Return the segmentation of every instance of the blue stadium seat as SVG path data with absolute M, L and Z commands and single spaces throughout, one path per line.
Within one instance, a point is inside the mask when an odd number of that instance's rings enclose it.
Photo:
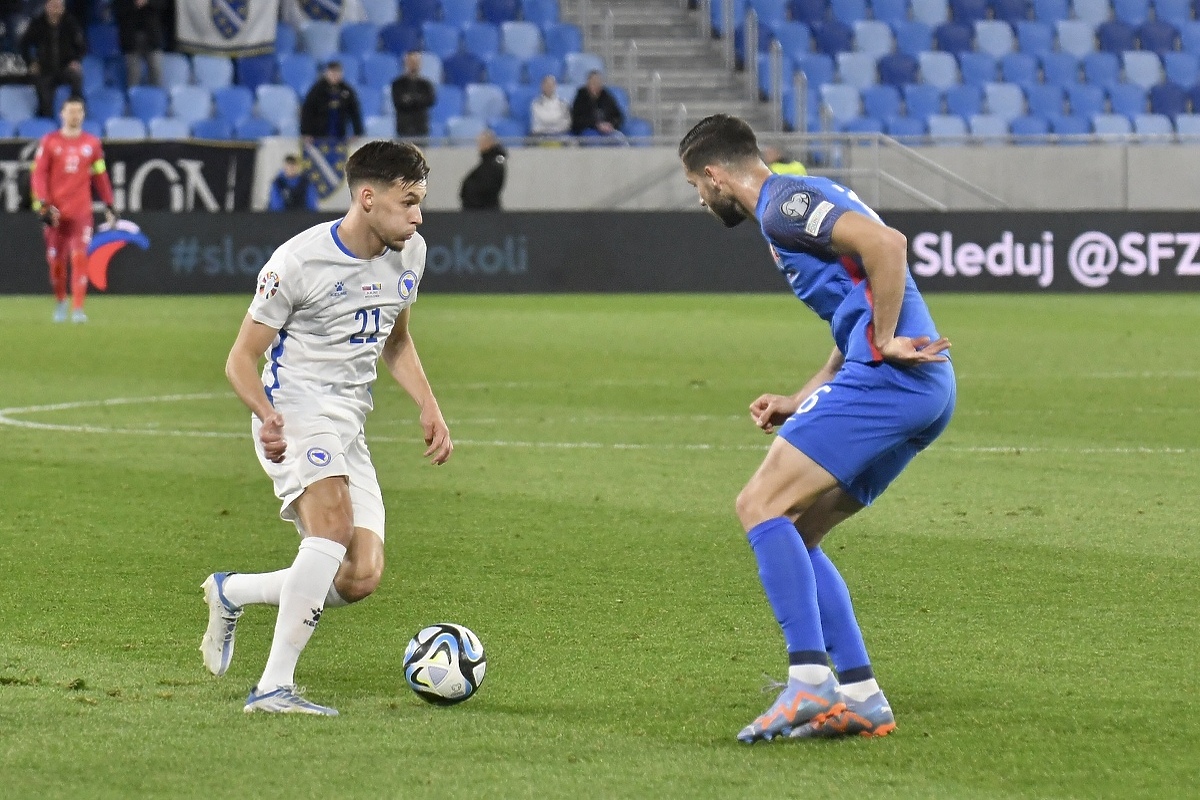
M 1029 20 L 1016 23 L 1018 47 L 1020 51 L 1038 56 L 1054 51 L 1054 44 L 1055 32 L 1049 23 Z
M 1033 0 L 1033 18 L 1053 26 L 1056 22 L 1069 19 L 1070 15 L 1068 4 L 1068 0 Z
M 422 24 L 424 50 L 435 53 L 444 61 L 460 51 L 461 32 L 458 28 L 438 22 L 426 22 Z
M 47 134 L 58 129 L 59 125 L 54 120 L 40 117 L 31 117 L 26 119 L 16 122 L 15 131 L 16 138 L 29 139 L 40 139 Z
M 196 139 L 219 140 L 229 140 L 233 138 L 233 126 L 226 120 L 217 118 L 195 120 L 191 125 L 192 135 Z
M 383 52 L 373 52 L 363 55 L 361 63 L 361 72 L 364 84 L 373 88 L 377 88 L 390 85 L 400 73 L 400 65 L 399 58 L 391 53 Z
M 394 113 L 394 108 L 390 95 L 390 86 L 386 93 L 386 108 L 384 103 L 385 91 L 380 87 L 371 87 L 364 84 L 351 86 L 359 98 L 360 112 L 363 117 L 390 113 Z
M 975 39 L 979 50 L 989 54 L 996 58 L 1000 58 L 1016 49 L 1016 39 L 1014 31 L 1008 22 L 996 20 L 982 20 L 975 23 Z
M 54 112 L 53 117 L 57 119 L 62 106 L 70 95 L 72 90 L 69 85 L 59 85 L 55 90 L 52 105 Z
M 521 84 L 522 80 L 522 61 L 515 56 L 501 53 L 488 60 L 485 65 L 486 78 L 489 83 L 504 87 Z
M 520 144 L 522 139 L 528 132 L 528 126 L 521 123 L 517 120 L 509 117 L 500 117 L 489 120 L 489 126 L 498 139 L 505 143 L 512 144 Z
M 1122 114 L 1131 118 L 1137 115 L 1148 111 L 1148 92 L 1143 87 L 1128 83 L 1111 85 L 1107 92 L 1112 113 Z
M 124 92 L 117 88 L 111 87 L 104 87 L 85 94 L 87 112 L 90 117 L 103 124 L 109 118 L 125 115 L 126 100 Z M 207 93 L 207 90 L 200 90 Z
M 380 43 L 383 50 L 394 54 L 401 57 L 408 52 L 422 50 L 422 31 L 417 25 L 404 24 L 398 22 L 386 25 L 380 29 Z
M 317 78 L 318 68 L 314 58 L 306 53 L 281 55 L 278 60 L 278 68 L 281 81 L 301 96 L 306 95 L 309 89 Z
M 565 57 L 565 81 L 570 84 L 583 84 L 591 71 L 597 70 L 603 72 L 604 68 L 603 62 L 600 57 L 589 53 L 571 53 Z
M 1200 57 L 1192 53 L 1168 52 L 1162 56 L 1167 81 L 1177 84 L 1182 87 L 1189 87 L 1197 83 L 1200 78 Z
M 955 114 L 934 114 L 927 119 L 930 137 L 939 145 L 955 144 L 961 144 L 968 132 L 964 118 Z
M 925 23 L 916 20 L 895 24 L 894 31 L 897 51 L 916 57 L 922 52 L 933 50 L 933 28 Z
M 288 122 L 297 123 L 299 114 L 299 100 L 296 92 L 291 86 L 265 84 L 258 87 L 256 91 L 256 97 L 259 116 L 274 124 L 282 132 Z
M 1168 117 L 1157 114 L 1141 114 L 1133 118 L 1134 132 L 1141 137 L 1165 137 L 1174 135 L 1174 126 Z M 1167 143 L 1160 138 L 1157 143 Z
M 775 37 L 779 42 L 783 53 L 794 59 L 798 58 L 812 51 L 812 36 L 809 27 L 802 22 L 787 21 L 775 30 Z
M 506 88 L 509 112 L 512 117 L 522 123 L 527 130 L 530 126 L 531 106 L 532 102 L 540 93 L 540 86 L 534 85 L 511 86 Z
M 949 9 L 948 0 L 911 0 L 911 19 L 922 22 L 933 28 L 949 20 Z
M 1115 18 L 1135 27 L 1141 25 L 1149 19 L 1149 0 L 1113 0 L 1113 11 Z
M 787 8 L 787 0 L 749 0 L 748 4 L 757 14 L 760 27 L 773 32 L 780 25 L 788 21 Z M 525 19 L 530 19 L 526 12 Z
M 125 117 L 121 116 L 109 118 L 104 125 L 105 137 L 109 139 L 134 140 L 146 139 L 147 134 L 146 124 L 140 119 L 136 117 Z
M 369 138 L 374 139 L 390 139 L 395 137 L 395 121 L 394 117 L 378 115 L 364 117 L 364 135 Z
M 184 140 L 190 137 L 190 126 L 183 120 L 173 117 L 159 116 L 148 121 L 148 138 L 152 140 Z
M 976 114 L 968 119 L 971 136 L 985 144 L 998 144 L 1003 143 L 1008 139 L 1009 131 L 1009 121 L 1002 117 L 992 114 Z
M 542 28 L 549 24 L 560 22 L 560 9 L 558 0 L 521 0 L 521 17 L 526 20 L 532 22 Z
M 156 86 L 133 86 L 127 92 L 130 114 L 140 119 L 147 124 L 155 117 L 163 117 L 167 115 L 169 106 L 169 96 L 163 88 Z
M 896 52 L 883 57 L 878 61 L 877 66 L 881 83 L 889 84 L 898 87 L 917 81 L 919 65 L 915 57 L 906 53 Z
M 1081 116 L 1077 114 L 1072 114 L 1050 118 L 1051 131 L 1058 136 L 1072 137 L 1090 134 L 1091 130 L 1090 117 Z M 1083 142 L 1077 141 L 1060 141 L 1060 144 L 1078 144 Z
M 1175 118 L 1176 129 L 1179 136 L 1184 137 L 1200 138 L 1200 114 L 1181 114 Z
M 861 116 L 845 121 L 839 126 L 839 130 L 844 133 L 851 134 L 882 134 L 884 131 L 883 121 L 872 117 Z
M 899 91 L 895 86 L 887 85 L 877 85 L 864 88 L 861 92 L 861 96 L 865 115 L 885 120 L 900 115 L 901 107 L 901 96 Z
M 869 54 L 877 59 L 895 50 L 895 43 L 890 26 L 877 20 L 859 20 L 853 24 L 854 36 L 854 46 L 856 51 Z
M 636 138 L 648 138 L 654 135 L 652 124 L 646 119 L 635 117 L 629 117 L 626 121 L 625 126 L 623 131 L 627 137 Z
M 1193 19 L 1193 0 L 1154 0 L 1155 18 L 1160 21 L 1165 21 L 1177 27 Z
M 959 83 L 957 61 L 953 55 L 947 52 L 931 51 L 920 54 L 918 58 L 920 69 L 921 80 L 944 89 Z
M 299 48 L 299 35 L 295 28 L 283 21 L 278 21 L 276 30 L 275 51 L 275 56 L 297 52 Z
M 430 112 L 430 118 L 445 123 L 452 117 L 463 115 L 464 105 L 464 93 L 463 88 L 450 84 L 437 87 L 435 103 Z
M 423 23 L 437 20 L 441 10 L 439 0 L 400 0 L 400 18 L 403 24 L 420 27 Z
M 1015 84 L 995 82 L 985 85 L 984 91 L 987 113 L 1003 118 L 1007 122 L 1024 115 L 1026 111 L 1026 100 L 1024 91 Z
M 556 56 L 545 54 L 541 54 L 531 58 L 525 62 L 526 75 L 529 83 L 538 86 L 545 75 L 553 75 L 557 80 L 561 78 L 564 68 L 562 60 Z
M 796 61 L 796 68 L 806 76 L 810 92 L 815 92 L 820 85 L 833 82 L 835 73 L 833 59 L 824 53 L 808 55 Z
M 1095 134 L 1102 137 L 1124 137 L 1132 133 L 1133 127 L 1130 118 L 1124 114 L 1114 113 L 1095 114 L 1091 118 L 1092 129 Z
M 172 116 L 182 119 L 189 124 L 202 119 L 206 119 L 212 116 L 213 110 L 212 94 L 206 87 L 198 86 L 180 86 L 170 90 Z M 265 85 L 260 88 L 260 92 L 270 86 Z
M 946 113 L 959 115 L 965 119 L 974 114 L 982 113 L 983 107 L 983 93 L 980 87 L 972 85 L 959 85 L 948 88 L 945 93 Z
M 1085 82 L 1091 83 L 1106 87 L 1119 82 L 1120 78 L 1120 61 L 1115 54 L 1107 52 L 1094 52 L 1086 55 L 1082 60 L 1083 71 Z
M 1198 113 L 1200 108 L 1200 84 L 1198 84 L 1186 90 L 1188 101 L 1192 109 Z
M 377 50 L 379 41 L 379 26 L 371 22 L 360 22 L 343 25 L 340 30 L 339 41 L 339 51 L 345 53 L 355 53 L 360 55 Z
M 828 20 L 822 23 L 811 26 L 816 51 L 825 53 L 833 56 L 840 52 L 851 50 L 853 45 L 853 30 L 847 25 L 837 20 Z
M 233 62 L 229 57 L 198 54 L 192 57 L 192 69 L 196 83 L 211 90 L 215 90 L 233 84 Z
M 339 50 L 339 28 L 336 23 L 325 21 L 313 21 L 305 25 L 299 32 L 304 51 L 312 56 L 317 62 L 322 63 L 333 57 Z
M 1077 58 L 1071 54 L 1055 52 L 1043 54 L 1040 58 L 1044 82 L 1065 87 L 1079 82 L 1080 76 L 1080 66 Z
M 479 22 L 466 26 L 462 32 L 463 49 L 479 57 L 484 62 L 500 53 L 500 33 L 499 26 L 484 22 Z
M 1018 22 L 1029 19 L 1030 9 L 1029 0 L 993 0 L 992 5 L 995 19 L 1007 22 L 1014 25 Z
M 83 77 L 83 92 L 87 92 L 105 85 L 105 65 L 103 59 L 90 55 L 85 55 L 81 61 Z M 188 66 L 188 76 L 190 81 L 190 60 Z
M 277 130 L 274 125 L 268 121 L 257 117 L 252 116 L 244 119 L 235 124 L 233 138 L 240 140 L 256 140 L 275 135 Z
M 1096 40 L 1094 28 L 1088 23 L 1077 20 L 1064 20 L 1056 23 L 1057 34 L 1060 51 L 1070 53 L 1080 59 L 1088 53 L 1096 50 Z
M 1163 73 L 1161 61 L 1156 53 L 1145 51 L 1127 51 L 1122 54 L 1122 64 L 1124 68 L 1125 80 L 1130 83 L 1136 84 L 1146 89 L 1163 81 Z
M 1149 93 L 1150 109 L 1152 113 L 1162 114 L 1174 119 L 1187 110 L 1187 97 L 1183 88 L 1177 84 L 1169 82 L 1165 82 L 1150 88 Z
M 377 25 L 382 26 L 396 22 L 399 17 L 399 3 L 395 0 L 362 0 L 364 11 L 369 21 Z
M 835 124 L 839 126 L 849 120 L 861 115 L 861 100 L 859 92 L 855 87 L 843 84 L 825 84 L 820 87 L 820 94 L 821 102 L 830 109 Z
M 810 26 L 825 20 L 827 16 L 827 5 L 825 0 L 789 0 L 789 6 L 791 18 L 796 21 L 802 22 Z
M 946 52 L 956 54 L 973 49 L 974 29 L 965 24 L 954 22 L 947 22 L 937 27 L 934 32 L 934 39 L 937 49 Z
M 445 82 L 465 88 L 466 84 L 483 82 L 484 63 L 475 55 L 464 51 L 460 51 L 442 61 Z
M 991 55 L 981 52 L 966 51 L 959 54 L 959 65 L 961 80 L 964 84 L 982 85 L 996 80 L 997 74 L 997 62 Z
M 878 83 L 875 58 L 869 54 L 854 52 L 842 52 L 837 54 L 836 59 L 838 74 L 842 83 L 846 83 L 858 89 L 874 85 Z
M 722 35 L 725 33 L 724 27 L 725 23 L 722 6 L 718 3 L 713 3 L 711 6 L 710 23 L 715 34 Z M 732 21 L 735 29 L 739 28 L 743 25 L 747 6 L 744 0 L 735 0 L 732 7 L 733 17 Z
M 440 57 L 430 52 L 425 51 L 421 53 L 421 63 L 419 74 L 428 80 L 436 86 L 444 83 L 444 74 L 443 63 Z
M 987 19 L 989 10 L 987 0 L 950 0 L 950 16 L 953 21 L 969 25 L 981 20 Z
M 118 29 L 116 25 L 111 23 L 95 23 L 87 25 L 85 35 L 88 52 L 98 58 L 105 59 L 119 57 L 121 54 Z
M 507 21 L 515 20 L 519 17 L 520 7 L 519 0 L 480 0 L 480 15 L 484 21 L 497 25 Z
M 162 53 L 162 87 L 169 88 L 179 85 L 186 85 L 191 82 L 192 78 L 191 62 L 186 55 L 179 53 Z M 272 70 L 274 70 L 274 56 L 264 56 L 272 62 Z M 85 89 L 87 83 L 85 78 Z
M 511 21 L 500 24 L 501 40 L 501 51 L 515 56 L 523 61 L 542 53 L 542 38 L 541 31 L 534 23 L 526 21 Z
M 873 18 L 891 25 L 908 19 L 908 0 L 871 0 L 870 5 Z
M 924 118 L 898 116 L 885 119 L 885 132 L 890 136 L 902 139 L 925 136 L 927 130 Z
M 1105 112 L 1105 90 L 1099 86 L 1088 84 L 1074 84 L 1066 87 L 1070 110 L 1072 115 L 1082 117 L 1091 117 L 1092 115 Z
M 855 21 L 867 18 L 867 7 L 866 0 L 830 0 L 830 12 L 833 18 L 847 26 L 852 26 Z
M 1000 61 L 1000 72 L 1003 80 L 1021 85 L 1032 84 L 1038 81 L 1038 65 L 1036 57 L 1031 54 L 1018 52 L 1006 54 Z
M 37 112 L 38 98 L 34 86 L 15 84 L 0 85 L 0 118 L 12 123 L 17 123 L 35 116 Z
M 1034 115 L 1047 118 L 1065 113 L 1065 104 L 1066 96 L 1064 90 L 1059 86 L 1048 84 L 1033 84 L 1025 88 L 1026 100 L 1030 115 Z
M 466 116 L 455 116 L 446 120 L 447 135 L 452 145 L 473 145 L 482 131 L 486 128 L 485 122 L 479 118 Z
M 276 56 L 269 54 L 235 58 L 236 83 L 253 91 L 260 85 L 274 82 L 277 66 Z
M 1182 23 L 1179 27 L 1181 46 L 1182 51 L 1195 54 L 1200 55 L 1200 19 Z
M 943 99 L 943 93 L 938 87 L 928 84 L 910 84 L 903 87 L 903 91 L 907 115 L 911 117 L 926 118 L 932 115 L 942 113 Z
M 1016 137 L 1046 136 L 1050 129 L 1049 123 L 1045 117 L 1029 115 L 1015 119 L 1010 124 L 1010 133 Z M 1040 144 L 1040 141 L 1024 141 L 1018 140 L 1016 144 Z
M 1179 33 L 1175 26 L 1163 20 L 1151 20 L 1141 25 L 1137 30 L 1137 38 L 1141 49 L 1155 52 L 1162 54 L 1177 49 L 1179 42 Z
M 1096 38 L 1099 50 L 1104 52 L 1117 53 L 1134 48 L 1136 40 L 1136 33 L 1133 27 L 1119 20 L 1109 20 L 1096 27 Z
M 248 88 L 241 86 L 231 86 L 213 91 L 213 102 L 215 114 L 233 124 L 251 115 L 254 104 L 254 97 Z
M 361 82 L 361 59 L 357 53 L 338 53 L 336 59 L 343 68 L 344 81 L 349 84 L 356 84 Z
M 1109 0 L 1072 0 L 1071 4 L 1074 18 L 1091 24 L 1094 29 L 1112 17 L 1112 7 Z
M 440 19 L 442 23 L 461 29 L 468 25 L 480 21 L 478 0 L 442 0 L 441 5 L 442 13 Z

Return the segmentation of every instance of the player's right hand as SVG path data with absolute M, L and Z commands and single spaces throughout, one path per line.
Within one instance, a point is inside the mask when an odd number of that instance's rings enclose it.
M 57 227 L 61 215 L 58 209 L 52 205 L 45 205 L 39 213 L 39 217 L 44 225 L 50 227 Z
M 273 412 L 265 418 L 259 432 L 259 439 L 264 451 L 266 458 L 274 463 L 282 463 L 287 444 L 283 434 L 284 423 L 282 416 L 277 412 Z
M 763 394 L 749 406 L 752 421 L 767 434 L 774 432 L 776 426 L 781 425 L 798 410 L 799 403 L 793 397 L 774 394 Z

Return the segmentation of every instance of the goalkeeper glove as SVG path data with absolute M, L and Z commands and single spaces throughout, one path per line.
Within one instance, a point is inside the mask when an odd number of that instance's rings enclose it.
M 41 220 L 44 225 L 50 227 L 57 225 L 59 216 L 58 209 L 52 205 L 45 205 L 40 209 L 38 213 Z

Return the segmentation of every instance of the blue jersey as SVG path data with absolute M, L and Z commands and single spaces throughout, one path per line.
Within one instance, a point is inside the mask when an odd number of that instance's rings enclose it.
M 771 175 L 762 186 L 756 209 L 756 214 L 777 266 L 798 298 L 830 325 L 835 344 L 849 362 L 877 363 L 883 360 L 874 343 L 873 299 L 860 258 L 856 255 L 840 255 L 831 248 L 831 233 L 835 223 L 848 210 L 879 219 L 852 191 L 826 178 Z M 909 272 L 896 330 L 898 336 L 939 338 L 927 307 Z

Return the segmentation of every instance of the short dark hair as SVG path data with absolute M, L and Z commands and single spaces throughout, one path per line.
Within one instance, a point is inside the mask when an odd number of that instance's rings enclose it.
M 297 156 L 293 154 L 289 154 L 284 157 L 284 163 L 289 164 L 298 164 L 299 160 Z
M 330 60 L 323 66 L 327 70 L 332 69 L 336 69 L 340 70 L 344 68 L 340 60 Z
M 69 95 L 63 102 L 63 106 L 67 103 L 78 103 L 86 108 L 85 100 L 82 96 L 78 95 Z
M 689 172 L 698 173 L 707 166 L 718 163 L 725 164 L 742 163 L 759 155 L 756 137 L 750 125 L 740 118 L 724 114 L 716 114 L 702 119 L 681 139 L 678 154 Z
M 365 144 L 353 153 L 347 161 L 345 170 L 348 186 L 352 187 L 365 181 L 389 186 L 397 182 L 414 184 L 426 180 L 429 173 L 429 166 L 421 150 L 411 143 L 386 140 L 375 140 Z

